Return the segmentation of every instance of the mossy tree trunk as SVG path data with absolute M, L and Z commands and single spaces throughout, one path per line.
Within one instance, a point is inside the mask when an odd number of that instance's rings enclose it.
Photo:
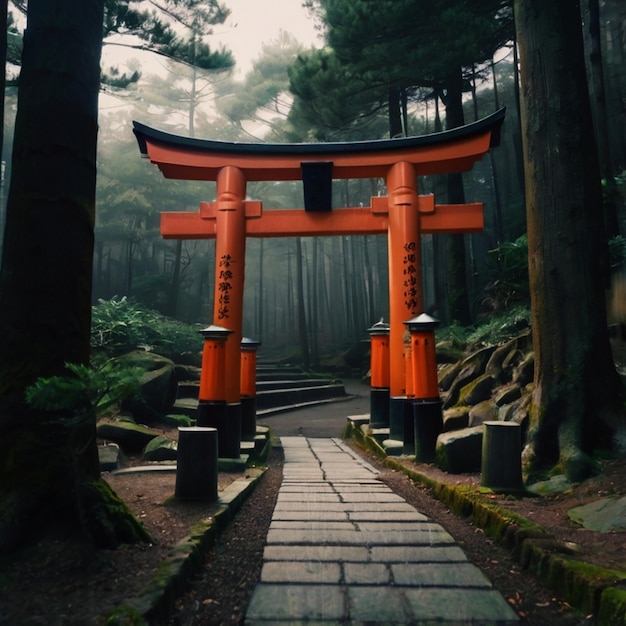
M 98 99 L 104 0 L 30 0 L 24 43 L 0 283 L 0 501 L 0 548 L 9 549 L 20 543 L 35 521 L 44 527 L 60 519 L 71 529 L 92 529 L 100 543 L 114 544 L 120 535 L 128 539 L 135 521 L 100 479 L 95 433 L 95 418 L 76 424 L 63 415 L 49 416 L 26 408 L 23 391 L 38 378 L 67 374 L 65 363 L 88 363 L 90 352 L 91 288 L 95 202 Z
M 612 358 L 606 323 L 605 299 L 606 241 L 604 229 L 600 173 L 591 117 L 582 43 L 582 28 L 579 3 L 568 0 L 515 0 L 515 13 L 521 61 L 521 113 L 523 136 L 530 281 L 535 362 L 535 378 L 528 469 L 532 472 L 561 463 L 570 480 L 579 480 L 589 475 L 593 468 L 590 456 L 592 449 L 611 445 L 611 431 L 623 417 L 620 413 L 621 388 Z

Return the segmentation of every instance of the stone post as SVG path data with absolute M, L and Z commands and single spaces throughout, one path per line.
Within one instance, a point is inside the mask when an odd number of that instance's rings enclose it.
M 218 500 L 218 432 L 215 428 L 195 427 L 178 427 L 179 437 L 178 441 L 175 497 L 184 500 L 200 500 L 212 502 Z

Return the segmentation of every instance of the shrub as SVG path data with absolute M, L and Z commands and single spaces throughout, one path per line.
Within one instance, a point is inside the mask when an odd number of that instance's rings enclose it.
M 177 362 L 185 361 L 184 354 L 199 355 L 202 348 L 202 340 L 197 327 L 174 320 L 139 305 L 126 297 L 101 300 L 92 309 L 91 349 L 113 356 L 138 349 L 156 352 Z

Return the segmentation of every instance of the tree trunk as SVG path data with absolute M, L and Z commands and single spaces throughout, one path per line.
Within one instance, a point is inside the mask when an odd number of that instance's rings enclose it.
M 298 332 L 302 363 L 305 368 L 310 368 L 310 354 L 307 323 L 304 291 L 303 268 L 302 246 L 301 237 L 296 237 L 296 268 L 297 290 L 297 305 L 298 327 Z
M 264 240 L 262 237 L 259 241 L 259 256 L 258 260 L 259 266 L 259 282 L 258 286 L 259 290 L 259 305 L 257 313 L 257 341 L 262 342 L 265 335 L 265 320 L 264 316 L 266 308 L 269 304 L 265 296 L 264 267 Z
M 310 307 L 309 323 L 310 329 L 310 339 L 311 361 L 314 368 L 318 368 L 320 363 L 319 336 L 320 331 L 319 322 L 319 281 L 320 271 L 318 267 L 319 261 L 319 238 L 314 236 L 311 240 L 312 250 L 311 270 L 309 273 L 309 284 L 308 295 Z
M 179 238 L 175 243 L 175 255 L 172 273 L 169 286 L 166 313 L 171 317 L 176 318 L 178 311 L 178 301 L 180 286 L 182 250 L 183 241 Z
M 494 213 L 493 212 L 495 238 L 497 247 L 501 244 L 503 240 L 502 215 L 502 209 L 500 197 L 498 171 L 496 167 L 496 161 L 493 150 L 489 150 L 489 159 L 493 191 Z M 492 57 L 490 64 L 493 82 L 494 100 L 494 105 L 496 110 L 500 109 L 497 77 L 495 68 L 495 64 Z
M 609 145 L 609 123 L 607 117 L 606 96 L 601 41 L 600 14 L 599 0 L 588 0 L 589 15 L 588 24 L 590 48 L 589 57 L 591 72 L 591 91 L 594 103 L 596 138 L 597 138 L 601 175 L 605 182 L 604 203 L 606 237 L 611 238 L 620 234 L 617 205 L 618 190 L 616 181 L 614 176 Z
M 24 390 L 39 377 L 66 374 L 65 362 L 88 364 L 90 353 L 91 295 L 95 209 L 96 153 L 100 56 L 103 18 L 103 1 L 63 0 L 30 0 L 24 43 L 3 254 L 0 276 L 0 483 L 0 551 L 17 546 L 33 526 L 41 528 L 60 522 L 78 538 L 88 533 L 100 544 L 114 545 L 124 538 L 120 530 L 126 521 L 133 530 L 132 517 L 122 504 L 121 526 L 117 526 L 110 505 L 115 496 L 100 479 L 94 418 L 75 426 L 67 416 L 28 409 L 24 403 Z
M 0 0 L 0 27 L 1 31 L 0 36 L 0 68 L 2 68 L 2 72 L 0 76 L 0 92 L 3 96 L 0 100 L 0 119 L 4 121 L 5 103 L 4 95 L 6 88 L 6 66 L 8 37 L 7 36 L 8 0 Z M 4 225 L 3 215 L 4 209 L 4 204 L 2 195 L 0 195 L 0 240 L 2 236 Z M 0 130 L 0 155 L 3 155 L 4 133 L 4 123 Z M 4 171 L 0 171 L 0 185 L 4 186 Z M 2 246 L 0 242 L 0 254 L 2 250 Z M 3 167 L 0 158 L 0 167 Z
M 462 233 L 448 236 L 448 265 L 447 269 L 449 320 L 458 322 L 461 326 L 470 326 L 471 318 L 467 285 L 465 237 Z M 457 72 L 447 80 L 446 117 L 446 126 L 448 130 L 465 125 L 462 102 L 462 78 L 460 67 Z M 465 203 L 465 196 L 462 175 L 458 173 L 450 173 L 448 177 L 448 203 L 461 204 Z
M 593 465 L 589 454 L 594 448 L 611 446 L 611 430 L 625 417 L 620 412 L 621 388 L 612 358 L 606 322 L 602 259 L 607 258 L 603 236 L 600 172 L 593 132 L 585 68 L 579 3 L 568 0 L 515 0 L 515 12 L 521 63 L 521 107 L 526 183 L 526 200 L 535 373 L 530 439 L 526 467 L 531 475 L 560 462 L 570 481 L 580 481 L 591 473 Z
M 389 130 L 391 138 L 403 136 L 401 107 L 400 100 L 400 95 L 398 89 L 393 87 L 389 89 L 389 97 L 388 101 L 389 111 Z

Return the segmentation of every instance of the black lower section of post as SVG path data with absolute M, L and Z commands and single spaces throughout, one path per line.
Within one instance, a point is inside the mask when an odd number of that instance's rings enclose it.
M 198 406 L 196 417 L 196 425 L 200 427 L 205 427 L 218 428 L 219 425 L 223 423 L 226 412 L 226 402 L 222 401 L 204 401 L 200 400 Z
M 413 413 L 411 402 L 405 395 L 398 397 L 391 397 L 389 405 L 389 417 L 390 439 L 403 442 L 403 453 L 411 455 L 414 454 L 414 436 Z
M 515 422 L 489 421 L 483 424 L 482 459 L 481 466 L 481 485 L 490 488 L 495 492 L 512 493 L 521 490 L 523 486 L 521 463 L 521 426 Z
M 197 426 L 210 427 L 218 429 L 218 454 L 220 458 L 240 458 L 241 436 L 241 427 L 242 415 L 240 403 L 232 403 L 208 401 L 200 401 L 197 413 Z
M 413 405 L 415 460 L 418 462 L 431 463 L 435 461 L 436 442 L 439 435 L 443 430 L 442 401 L 438 398 L 434 399 L 414 400 Z
M 221 457 L 238 459 L 240 458 L 241 440 L 242 414 L 242 410 L 241 403 L 228 403 L 226 406 L 226 423 L 224 429 L 224 438 L 220 432 L 220 439 L 225 439 L 223 444 Z
M 241 398 L 241 437 L 243 441 L 254 441 L 254 437 L 256 436 L 256 411 L 257 405 L 256 400 L 256 396 L 247 396 Z
M 381 428 L 388 428 L 390 424 L 389 419 L 389 415 L 390 411 L 389 407 L 390 399 L 390 393 L 388 388 L 370 388 L 370 428 L 374 429 Z
M 218 434 L 216 429 L 199 427 L 179 427 L 177 470 L 176 473 L 175 496 L 180 499 L 199 500 L 214 502 L 218 500 Z

